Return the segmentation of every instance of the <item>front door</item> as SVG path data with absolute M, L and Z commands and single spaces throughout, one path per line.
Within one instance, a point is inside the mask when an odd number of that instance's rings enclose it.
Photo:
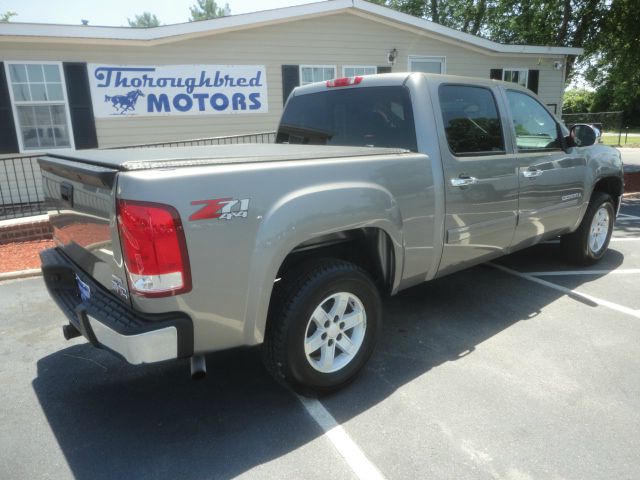
M 496 99 L 497 88 L 452 84 L 440 84 L 437 93 L 441 110 L 442 128 L 445 134 L 440 140 L 445 181 L 445 243 L 438 275 L 446 274 L 506 253 L 511 243 L 516 225 L 518 182 L 515 157 L 505 143 L 506 131 L 499 114 Z
M 580 154 L 578 149 L 563 150 L 562 132 L 554 117 L 533 97 L 521 91 L 507 90 L 506 93 L 515 141 L 520 184 L 518 222 L 513 242 L 514 248 L 520 248 L 561 233 L 578 221 L 580 210 L 583 204 L 585 192 L 586 158 Z

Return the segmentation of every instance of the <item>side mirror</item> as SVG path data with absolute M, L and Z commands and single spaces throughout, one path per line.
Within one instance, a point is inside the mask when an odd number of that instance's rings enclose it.
M 599 136 L 599 132 L 592 126 L 587 124 L 577 124 L 571 127 L 569 137 L 569 142 L 572 146 L 585 147 L 590 146 L 595 144 Z

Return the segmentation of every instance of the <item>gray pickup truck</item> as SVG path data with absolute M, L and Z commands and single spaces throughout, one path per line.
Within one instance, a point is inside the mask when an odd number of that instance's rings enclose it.
M 96 347 L 108 349 L 134 364 L 191 358 L 192 376 L 204 375 L 204 353 L 261 343 L 266 366 L 277 379 L 299 391 L 329 392 L 349 383 L 368 361 L 381 327 L 381 297 L 558 236 L 569 260 L 584 265 L 599 261 L 607 248 L 623 190 L 622 162 L 617 150 L 598 144 L 592 127 L 578 124 L 568 131 L 530 91 L 513 84 L 472 78 L 406 73 L 338 79 L 297 88 L 288 99 L 277 133 L 276 144 L 180 148 L 79 151 L 49 154 L 40 161 L 57 247 L 41 253 L 43 275 L 51 295 L 70 320 L 63 330 L 66 338 L 83 335 Z

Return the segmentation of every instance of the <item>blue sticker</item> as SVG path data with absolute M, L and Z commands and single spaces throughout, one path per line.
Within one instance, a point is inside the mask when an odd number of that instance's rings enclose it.
M 78 287 L 80 295 L 81 300 L 84 302 L 88 302 L 91 296 L 91 293 L 89 285 L 84 282 L 76 275 L 76 280 Z

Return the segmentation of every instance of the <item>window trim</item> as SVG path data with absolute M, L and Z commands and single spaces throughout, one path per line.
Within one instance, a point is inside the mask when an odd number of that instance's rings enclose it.
M 441 65 L 441 70 L 440 74 L 446 74 L 446 56 L 440 56 L 418 55 L 409 55 L 407 62 L 407 69 L 410 73 L 414 71 L 411 69 L 412 61 L 432 61 L 434 62 L 439 61 Z M 421 73 L 420 71 L 416 73 Z
M 505 88 L 504 91 L 509 122 L 509 126 L 513 140 L 513 147 L 515 154 L 530 153 L 548 153 L 558 151 L 566 151 L 564 133 L 561 126 L 556 117 L 555 114 L 551 113 L 547 106 L 525 91 L 519 89 Z M 556 148 L 519 149 L 517 143 L 517 135 L 514 124 L 512 112 L 509 104 L 508 93 L 510 92 L 518 93 L 527 96 L 540 105 L 549 115 L 555 124 L 556 128 L 557 139 L 559 140 L 560 146 Z
M 14 120 L 14 125 L 18 142 L 19 153 L 32 153 L 36 154 L 58 149 L 67 148 L 75 149 L 75 141 L 73 129 L 71 123 L 70 108 L 67 93 L 66 79 L 64 73 L 63 62 L 57 61 L 30 61 L 8 60 L 4 62 L 4 66 Z M 49 147 L 33 149 L 25 149 L 22 134 L 22 130 L 20 125 L 17 107 L 30 104 L 51 105 L 57 105 L 64 104 L 68 132 L 70 144 L 70 147 Z M 10 65 L 55 65 L 58 67 L 61 80 L 61 84 L 63 96 L 63 100 L 59 101 L 16 102 L 14 97 L 13 86 L 10 71 Z
M 358 68 L 373 69 L 374 73 L 372 74 L 377 74 L 377 69 L 378 67 L 374 65 L 343 65 L 341 68 L 342 73 L 343 77 L 347 77 L 346 72 L 345 74 L 345 69 L 350 68 Z M 364 75 L 368 75 L 370 74 L 366 74 Z
M 310 83 L 318 83 L 314 81 L 314 82 L 309 83 L 303 83 L 303 76 L 302 72 L 303 68 L 329 68 L 333 69 L 334 73 L 334 78 L 338 77 L 337 76 L 337 71 L 338 73 L 337 65 L 329 65 L 309 64 L 305 64 L 303 65 L 299 65 L 299 80 L 300 86 L 312 84 Z
M 463 83 L 451 83 L 447 82 L 438 85 L 438 99 L 439 119 L 442 124 L 442 130 L 444 134 L 444 140 L 452 156 L 458 158 L 481 157 L 508 155 L 513 154 L 507 150 L 507 130 L 506 132 L 496 90 L 492 87 L 483 85 Z M 446 131 L 444 121 L 444 117 L 442 107 L 440 100 L 440 89 L 445 86 L 470 87 L 483 89 L 489 91 L 493 98 L 496 109 L 497 117 L 500 124 L 503 143 L 503 150 L 499 151 L 478 152 L 458 153 L 453 151 L 449 142 Z
M 502 68 L 502 81 L 504 81 L 508 83 L 513 83 L 520 86 L 524 88 L 528 88 L 529 80 L 529 73 L 531 69 L 530 68 L 522 67 L 506 67 Z M 505 80 L 505 73 L 508 71 L 512 72 L 515 71 L 522 72 L 526 72 L 525 85 L 522 85 L 519 83 L 514 82 Z

